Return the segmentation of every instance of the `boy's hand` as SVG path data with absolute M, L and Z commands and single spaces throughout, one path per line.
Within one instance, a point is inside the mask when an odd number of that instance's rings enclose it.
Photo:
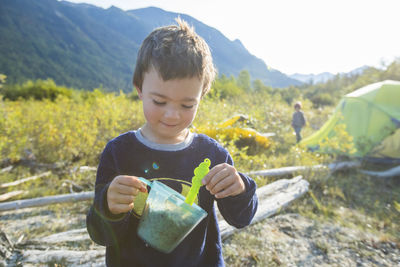
M 209 192 L 217 198 L 224 198 L 230 196 L 235 196 L 245 191 L 245 185 L 242 179 L 235 168 L 227 163 L 223 163 L 215 166 L 211 169 L 207 175 L 203 178 L 202 183 L 206 188 Z
M 108 189 L 107 194 L 107 200 L 109 211 L 113 214 L 118 214 L 127 212 L 133 209 L 135 199 L 139 192 L 146 192 L 147 190 L 146 186 L 135 176 L 129 176 L 121 175 L 115 177 L 111 183 Z

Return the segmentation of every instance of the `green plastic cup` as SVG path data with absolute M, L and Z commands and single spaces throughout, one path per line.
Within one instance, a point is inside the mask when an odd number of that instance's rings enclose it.
M 180 194 L 171 188 L 157 181 L 150 182 L 142 178 L 140 179 L 151 187 L 138 227 L 138 233 L 139 237 L 152 247 L 164 253 L 169 253 L 174 250 L 191 231 L 206 217 L 207 213 L 202 208 L 195 204 L 191 205 L 185 203 L 185 197 Z

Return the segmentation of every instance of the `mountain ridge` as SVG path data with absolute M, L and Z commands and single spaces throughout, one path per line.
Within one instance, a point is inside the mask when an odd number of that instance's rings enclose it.
M 21 82 L 28 79 L 40 79 L 53 78 L 57 84 L 88 89 L 102 87 L 107 90 L 115 90 L 132 91 L 131 81 L 137 52 L 143 39 L 156 27 L 171 24 L 175 24 L 174 19 L 179 16 L 195 28 L 196 32 L 206 40 L 209 45 L 214 58 L 214 62 L 220 74 L 237 76 L 242 70 L 248 70 L 253 80 L 258 79 L 267 85 L 274 87 L 285 87 L 291 85 L 299 85 L 299 82 L 276 70 L 270 70 L 264 61 L 249 53 L 240 40 L 231 41 L 219 31 L 186 14 L 169 12 L 156 7 L 151 7 L 124 11 L 115 6 L 105 9 L 93 5 L 53 0 L 3 0 L 0 10 L 0 34 L 4 37 L 0 43 L 0 73 L 7 74 L 9 82 Z
M 371 66 L 364 65 L 362 66 L 354 69 L 348 72 L 342 72 L 335 74 L 328 72 L 322 72 L 317 74 L 309 73 L 311 74 L 307 74 L 295 73 L 288 76 L 290 77 L 304 83 L 324 83 L 332 79 L 337 75 L 339 74 L 347 76 L 358 75 L 362 74 L 362 72 L 366 69 L 370 67 Z

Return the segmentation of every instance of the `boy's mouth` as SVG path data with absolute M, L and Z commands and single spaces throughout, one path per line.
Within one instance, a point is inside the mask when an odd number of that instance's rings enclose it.
M 167 127 L 176 127 L 178 124 L 177 123 L 173 124 L 169 123 L 161 122 L 161 124 Z

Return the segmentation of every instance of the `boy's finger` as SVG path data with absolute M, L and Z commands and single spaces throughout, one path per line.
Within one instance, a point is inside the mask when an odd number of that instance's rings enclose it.
M 139 190 L 139 189 L 136 188 L 131 186 L 127 186 L 123 184 L 118 184 L 117 188 L 116 188 L 118 193 L 125 195 L 137 195 Z
M 222 166 L 216 170 L 218 171 L 218 172 L 214 174 L 208 182 L 206 186 L 207 189 L 211 191 L 214 190 L 214 191 L 219 189 L 214 189 L 214 187 L 222 181 L 226 179 L 230 175 L 229 170 L 225 167 L 227 166 Z
M 230 186 L 219 192 L 214 195 L 215 197 L 219 199 L 220 198 L 224 198 L 229 196 L 233 196 L 237 195 L 240 191 L 240 189 L 237 185 L 233 184 L 230 185 Z
M 221 171 L 224 168 L 222 164 L 220 164 L 215 166 L 207 173 L 207 174 L 202 180 L 202 184 L 204 185 L 208 185 L 215 175 Z
M 122 176 L 118 176 L 118 183 L 122 185 L 133 187 L 140 189 L 142 191 L 146 189 L 146 187 L 137 177 L 133 176 L 132 176 L 120 175 Z
M 128 205 L 134 202 L 135 198 L 135 196 L 133 195 L 120 195 L 118 199 L 118 204 L 126 204 Z
M 233 182 L 229 177 L 227 174 L 222 171 L 215 175 L 215 176 L 209 184 L 209 185 L 206 186 L 210 193 L 214 195 L 222 191 L 230 186 Z

